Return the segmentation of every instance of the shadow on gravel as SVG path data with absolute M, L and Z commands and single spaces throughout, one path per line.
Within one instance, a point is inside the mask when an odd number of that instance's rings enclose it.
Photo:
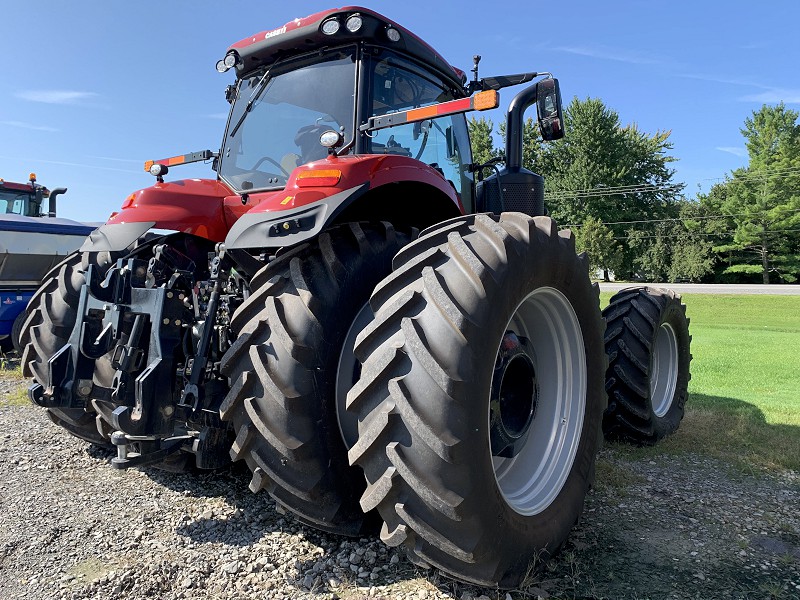
M 746 472 L 752 472 L 761 468 L 800 471 L 800 427 L 795 425 L 768 423 L 763 412 L 755 405 L 741 400 L 711 395 L 691 393 L 685 417 L 677 432 L 659 443 L 654 450 L 658 452 L 689 451 L 725 459 Z

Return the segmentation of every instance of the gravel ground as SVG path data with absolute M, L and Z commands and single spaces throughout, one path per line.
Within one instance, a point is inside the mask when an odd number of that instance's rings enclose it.
M 0 378 L 0 598 L 49 599 L 183 599 L 409 599 L 516 600 L 526 598 L 727 598 L 800 598 L 800 473 L 771 474 L 746 473 L 697 454 L 633 460 L 624 448 L 606 447 L 600 456 L 597 487 L 588 497 L 583 521 L 573 532 L 562 553 L 518 590 L 500 591 L 458 584 L 436 572 L 417 569 L 400 553 L 373 539 L 352 540 L 319 533 L 278 512 L 268 496 L 248 491 L 249 476 L 242 467 L 204 475 L 179 475 L 151 469 L 120 471 L 110 468 L 108 453 L 72 437 L 48 421 L 42 409 L 8 403 L 23 383 Z

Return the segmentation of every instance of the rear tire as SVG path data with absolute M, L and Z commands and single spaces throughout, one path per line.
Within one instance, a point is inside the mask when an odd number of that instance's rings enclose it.
M 577 257 L 571 232 L 558 232 L 551 219 L 508 212 L 502 215 L 473 215 L 449 221 L 428 231 L 394 258 L 394 273 L 380 284 L 370 300 L 376 319 L 360 334 L 355 350 L 363 365 L 361 378 L 348 395 L 347 410 L 358 416 L 359 439 L 349 452 L 350 462 L 364 468 L 368 484 L 360 502 L 365 512 L 376 507 L 384 521 L 380 538 L 390 546 L 403 545 L 415 563 L 432 565 L 457 578 L 482 585 L 517 587 L 533 562 L 559 549 L 582 511 L 585 496 L 592 481 L 605 399 L 603 376 L 605 364 L 597 287 L 590 284 L 585 256 Z M 499 422 L 504 432 L 521 441 L 509 457 L 494 442 Z M 508 355 L 509 348 L 525 346 L 526 351 Z
M 80 291 L 86 280 L 85 275 L 91 264 L 103 273 L 113 264 L 113 258 L 109 252 L 89 253 L 74 252 L 46 275 L 41 286 L 29 303 L 28 316 L 21 328 L 19 344 L 23 348 L 21 361 L 24 377 L 33 377 L 40 385 L 47 385 L 48 360 L 68 342 L 76 320 Z M 109 448 L 114 448 L 110 443 L 110 428 L 102 428 L 95 412 L 81 408 L 48 408 L 47 413 L 51 420 L 78 438 Z
M 265 489 L 277 502 L 314 527 L 334 533 L 356 536 L 375 525 L 362 512 L 357 501 L 365 483 L 360 469 L 350 467 L 337 417 L 337 377 L 341 356 L 353 350 L 345 346 L 351 324 L 365 306 L 375 285 L 391 270 L 391 259 L 412 237 L 394 230 L 390 224 L 350 224 L 332 228 L 311 242 L 292 249 L 263 268 L 252 280 L 250 297 L 234 314 L 231 325 L 233 345 L 222 359 L 222 372 L 230 378 L 231 390 L 221 406 L 222 418 L 233 422 L 237 436 L 230 455 L 235 460 L 244 459 L 253 473 L 250 489 L 255 492 Z M 349 373 L 344 373 L 344 394 L 350 388 L 356 374 L 351 360 Z
M 679 295 L 670 290 L 647 287 L 622 290 L 611 298 L 609 306 L 602 312 L 607 324 L 605 342 L 609 363 L 605 381 L 610 401 L 602 422 L 606 439 L 627 441 L 639 445 L 652 445 L 677 430 L 682 419 L 687 398 L 691 356 L 690 349 L 689 320 L 686 316 L 686 308 Z

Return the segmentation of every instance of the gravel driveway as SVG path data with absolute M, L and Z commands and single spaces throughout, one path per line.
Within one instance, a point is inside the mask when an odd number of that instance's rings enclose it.
M 205 475 L 178 475 L 151 469 L 113 470 L 107 453 L 70 436 L 47 420 L 41 408 L 8 404 L 21 382 L 0 380 L 0 598 L 184 599 L 307 598 L 314 600 L 384 598 L 422 599 L 635 598 L 800 598 L 800 474 L 792 472 L 773 474 L 743 473 L 726 464 L 699 455 L 665 456 L 634 460 L 624 447 L 605 447 L 599 460 L 597 488 L 588 496 L 584 518 L 560 555 L 521 589 L 508 592 L 463 585 L 444 578 L 438 572 L 417 570 L 401 554 L 373 539 L 352 540 L 319 533 L 278 512 L 267 495 L 254 495 L 246 488 L 250 477 L 241 467 Z

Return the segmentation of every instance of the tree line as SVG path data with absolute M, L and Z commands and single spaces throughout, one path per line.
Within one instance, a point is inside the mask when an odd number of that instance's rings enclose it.
M 707 193 L 688 200 L 684 193 L 685 184 L 675 181 L 670 131 L 643 132 L 634 124 L 622 125 L 618 114 L 598 99 L 574 100 L 565 108 L 566 138 L 555 142 L 542 142 L 533 119 L 525 121 L 523 166 L 545 177 L 545 199 L 547 211 L 562 226 L 574 230 L 579 250 L 587 252 L 592 270 L 615 279 L 657 281 L 792 283 L 800 276 L 800 115 L 781 104 L 763 107 L 746 119 L 742 130 L 749 157 L 748 165 L 729 174 Z M 475 163 L 484 163 L 503 153 L 493 145 L 493 122 L 472 117 L 469 122 Z M 499 135 L 504 136 L 504 124 L 499 125 Z

